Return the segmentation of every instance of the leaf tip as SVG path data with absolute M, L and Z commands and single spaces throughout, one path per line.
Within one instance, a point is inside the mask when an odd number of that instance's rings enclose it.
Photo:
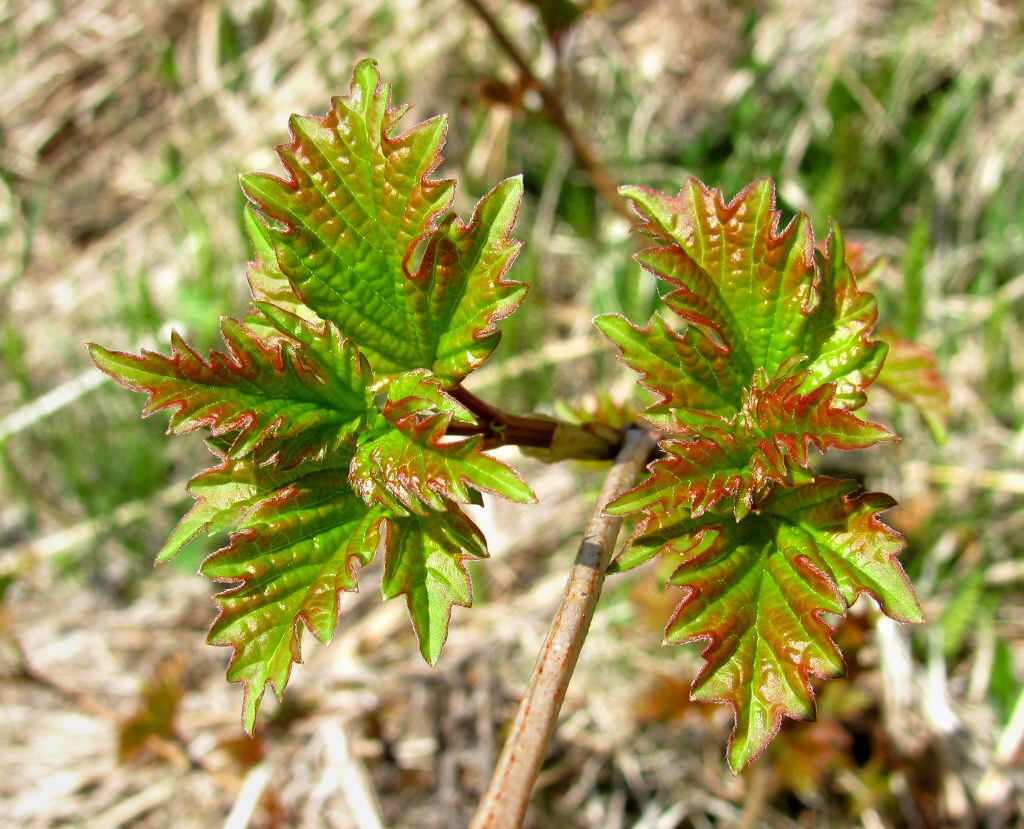
M 495 189 L 500 188 L 508 188 L 510 195 L 521 197 L 524 192 L 524 174 L 520 173 L 509 177 L 498 184 Z
M 377 62 L 373 58 L 367 57 L 359 61 L 355 66 L 353 70 L 351 85 L 351 91 L 353 95 L 359 94 L 365 96 L 372 96 L 380 91 L 381 77 Z
M 95 343 L 87 343 L 85 347 L 88 354 L 91 360 L 95 366 L 106 374 L 111 375 L 110 366 L 116 352 L 113 352 Z
M 904 613 L 905 618 L 896 620 L 907 624 L 924 624 L 927 620 L 920 602 L 915 593 L 911 598 L 911 602 L 907 602 L 907 612 Z
M 135 391 L 143 391 L 147 389 L 138 386 L 136 369 L 145 362 L 145 351 L 142 357 L 126 352 L 111 350 L 94 343 L 85 345 L 89 356 L 95 367 L 119 384 Z M 144 416 L 148 413 L 144 409 Z
M 439 660 L 444 643 L 443 639 L 440 643 L 435 643 L 429 637 L 425 637 L 420 640 L 420 653 L 426 663 L 433 669 Z
M 746 724 L 746 730 L 740 731 L 740 719 L 737 712 L 736 725 L 727 745 L 726 758 L 731 771 L 737 776 L 760 757 L 778 734 L 781 728 L 783 716 L 782 711 L 777 711 L 772 715 L 764 716 Z M 814 702 L 812 697 L 809 711 L 799 720 L 812 722 L 815 718 Z
M 252 203 L 259 206 L 259 201 L 257 195 L 259 182 L 267 178 L 267 174 L 256 171 L 248 171 L 239 174 L 238 178 L 240 187 L 247 198 Z M 248 218 L 248 209 L 243 213 L 247 229 L 251 229 L 253 226 Z
M 730 742 L 726 752 L 727 763 L 732 774 L 737 777 L 753 762 L 758 758 L 763 751 L 766 745 L 753 753 L 748 750 L 737 749 L 734 743 Z
M 618 342 L 615 338 L 615 332 L 621 330 L 624 325 L 632 327 L 632 325 L 622 314 L 616 313 L 607 313 L 594 316 L 590 323 L 596 328 L 609 340 L 614 344 L 618 346 Z
M 174 539 L 169 539 L 157 554 L 152 565 L 156 567 L 173 559 L 181 552 L 181 550 L 199 531 L 198 529 L 188 540 L 178 543 L 172 543 Z
M 254 737 L 255 724 L 266 689 L 266 685 L 257 692 L 252 682 L 245 681 L 243 689 L 243 700 L 241 716 L 241 723 L 244 731 L 250 737 Z

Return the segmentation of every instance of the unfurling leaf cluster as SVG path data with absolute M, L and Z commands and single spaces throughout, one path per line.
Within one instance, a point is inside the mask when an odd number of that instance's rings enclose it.
M 547 418 L 509 415 L 478 399 L 460 384 L 495 351 L 499 322 L 521 305 L 527 286 L 505 278 L 520 246 L 510 238 L 524 188 L 520 178 L 508 178 L 480 200 L 467 224 L 451 212 L 455 182 L 433 179 L 447 127 L 442 115 L 401 132 L 397 125 L 409 107 L 394 107 L 372 61 L 356 66 L 349 96 L 334 99 L 326 117 L 292 117 L 290 142 L 277 149 L 286 175 L 244 174 L 245 221 L 256 255 L 247 272 L 254 305 L 243 321 L 225 318 L 220 329 L 226 349 L 203 358 L 173 333 L 170 354 L 130 354 L 89 346 L 96 365 L 119 382 L 148 396 L 144 415 L 167 409 L 172 435 L 204 429 L 218 462 L 188 484 L 195 501 L 156 559 L 171 559 L 199 533 L 230 533 L 228 544 L 205 559 L 200 572 L 230 587 L 214 598 L 220 610 L 207 641 L 232 648 L 227 678 L 244 684 L 243 724 L 251 732 L 267 685 L 281 697 L 300 652 L 303 627 L 326 644 L 338 627 L 340 595 L 356 589 L 359 572 L 382 549 L 382 596 L 405 596 L 423 657 L 433 665 L 445 643 L 451 609 L 473 599 L 466 561 L 487 557 L 486 541 L 462 508 L 489 493 L 526 503 L 535 496 L 515 471 L 483 450 L 502 442 L 528 447 L 546 460 L 614 457 L 626 413 L 605 400 L 599 422 L 577 426 Z M 673 567 L 668 584 L 684 590 L 665 641 L 707 640 L 705 667 L 693 685 L 693 698 L 729 702 L 736 714 L 729 761 L 738 770 L 764 750 L 785 715 L 805 719 L 814 713 L 808 676 L 837 677 L 845 666 L 831 638 L 832 620 L 865 591 L 894 619 L 916 621 L 922 613 L 896 557 L 904 541 L 877 518 L 893 502 L 882 494 L 856 494 L 857 484 L 816 475 L 810 450 L 859 449 L 896 438 L 888 429 L 856 415 L 885 361 L 886 346 L 872 337 L 877 315 L 874 299 L 858 287 L 837 228 L 816 248 L 809 219 L 802 213 L 780 232 L 772 182 L 756 182 L 727 204 L 720 193 L 690 179 L 677 197 L 634 186 L 621 189 L 642 218 L 638 230 L 656 243 L 636 256 L 640 264 L 666 284 L 666 311 L 641 328 L 614 314 L 594 320 L 656 399 L 642 415 L 662 436 L 646 479 L 608 506 L 609 514 L 636 516 L 637 528 L 611 567 L 614 573 L 663 555 Z M 913 353 L 900 364 L 912 374 L 922 358 Z
M 527 287 L 504 278 L 520 246 L 509 238 L 523 192 L 520 178 L 506 179 L 481 200 L 467 225 L 450 212 L 455 183 L 429 178 L 439 161 L 447 122 L 440 116 L 400 133 L 396 125 L 408 107 L 391 108 L 389 85 L 381 83 L 374 63 L 365 61 L 356 67 L 349 96 L 335 99 L 325 118 L 292 117 L 290 143 L 277 148 L 288 178 L 252 173 L 241 178 L 250 203 L 245 220 L 257 255 L 248 272 L 255 308 L 244 322 L 225 317 L 220 330 L 227 350 L 202 358 L 174 333 L 169 357 L 146 351 L 138 356 L 90 346 L 95 364 L 122 384 L 149 395 L 143 414 L 169 409 L 171 434 L 207 429 L 219 464 L 192 479 L 188 489 L 196 500 L 157 557 L 170 560 L 199 532 L 231 532 L 229 543 L 202 563 L 203 575 L 234 586 L 215 597 L 220 610 L 207 641 L 233 648 L 227 678 L 245 684 L 243 724 L 251 732 L 267 683 L 282 696 L 293 664 L 299 662 L 302 625 L 325 644 L 337 629 L 340 593 L 357 589 L 357 573 L 384 545 L 383 597 L 405 596 L 423 657 L 433 665 L 445 641 L 452 605 L 468 606 L 473 595 L 465 561 L 487 557 L 485 538 L 461 508 L 488 493 L 527 503 L 535 496 L 514 470 L 482 451 L 482 436 L 448 437 L 451 423 L 474 424 L 474 415 L 448 393 L 491 355 L 500 337 L 496 323 L 519 306 Z
M 657 243 L 635 256 L 642 266 L 670 286 L 663 298 L 670 317 L 655 315 L 644 329 L 617 315 L 600 316 L 595 323 L 621 350 L 621 360 L 641 374 L 641 384 L 657 397 L 642 416 L 665 435 L 646 479 L 607 508 L 612 515 L 638 515 L 638 527 L 612 566 L 612 571 L 630 569 L 660 554 L 674 567 L 668 583 L 685 591 L 665 633 L 668 644 L 706 639 L 705 666 L 692 687 L 693 699 L 730 703 L 737 718 L 728 753 L 734 770 L 742 768 L 763 750 L 779 728 L 782 716 L 809 719 L 814 711 L 809 675 L 832 678 L 845 672 L 827 614 L 843 614 L 860 593 L 868 592 L 893 619 L 918 622 L 921 610 L 895 555 L 904 547 L 901 537 L 876 518 L 894 502 L 883 494 L 855 495 L 856 483 L 815 475 L 808 449 L 857 449 L 896 438 L 889 430 L 855 415 L 882 366 L 887 346 L 871 338 L 877 315 L 874 298 L 858 289 L 853 271 L 845 260 L 843 235 L 834 227 L 822 249 L 816 248 L 808 216 L 801 213 L 780 233 L 772 182 L 765 180 L 749 186 L 728 204 L 721 193 L 691 179 L 676 197 L 639 187 L 621 188 L 642 218 L 638 229 Z

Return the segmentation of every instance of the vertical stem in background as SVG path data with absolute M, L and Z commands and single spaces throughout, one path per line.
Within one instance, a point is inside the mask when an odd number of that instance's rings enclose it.
M 634 484 L 655 446 L 654 438 L 638 426 L 628 426 L 624 431 L 623 445 L 601 489 L 560 602 L 485 795 L 469 829 L 513 829 L 521 825 L 537 776 L 546 753 L 567 688 L 591 623 L 622 518 L 603 515 L 606 505 Z
M 632 224 L 635 218 L 620 195 L 612 178 L 592 147 L 574 127 L 568 117 L 560 96 L 555 89 L 541 81 L 532 70 L 528 61 L 495 17 L 481 0 L 465 0 L 466 4 L 476 13 L 488 28 L 497 45 L 501 48 L 517 67 L 523 80 L 536 89 L 542 100 L 546 116 L 568 141 L 577 159 L 586 172 L 595 191 L 613 210 Z

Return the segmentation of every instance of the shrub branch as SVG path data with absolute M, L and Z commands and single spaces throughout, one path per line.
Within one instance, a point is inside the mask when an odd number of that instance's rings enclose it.
M 591 623 L 602 588 L 606 571 L 621 523 L 621 518 L 604 515 L 605 506 L 634 484 L 655 446 L 655 440 L 639 426 L 627 426 L 623 433 L 623 444 L 600 492 L 556 612 L 487 790 L 471 825 L 471 829 L 508 829 L 521 825 L 538 774 L 549 744 L 566 691 Z
M 618 191 L 613 179 L 593 148 L 572 124 L 558 92 L 536 76 L 526 58 L 502 26 L 500 22 L 480 0 L 464 0 L 488 28 L 494 41 L 516 66 L 524 83 L 537 90 L 543 104 L 545 115 L 567 140 L 597 193 L 615 212 L 632 224 L 635 218 Z

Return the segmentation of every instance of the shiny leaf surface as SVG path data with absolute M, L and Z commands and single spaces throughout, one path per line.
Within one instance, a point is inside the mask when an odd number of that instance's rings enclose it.
M 346 494 L 347 478 L 344 470 L 311 473 L 283 487 L 266 492 L 262 500 L 239 520 L 228 546 L 211 555 L 203 564 L 200 573 L 214 580 L 238 584 L 215 597 L 220 611 L 207 639 L 209 643 L 233 648 L 227 679 L 245 684 L 242 723 L 251 734 L 266 685 L 270 683 L 279 698 L 283 695 L 293 663 L 301 662 L 301 625 L 305 625 L 322 643 L 331 641 L 338 619 L 339 593 L 356 589 L 356 568 L 369 562 L 377 549 L 383 513 L 368 509 L 353 493 Z
M 243 188 L 264 221 L 263 227 L 250 226 L 259 259 L 249 275 L 255 291 L 272 301 L 295 296 L 318 316 L 331 321 L 366 354 L 377 376 L 386 377 L 417 368 L 429 368 L 450 387 L 487 359 L 499 340 L 496 323 L 521 304 L 526 287 L 503 278 L 519 247 L 509 238 L 523 193 L 520 178 L 503 181 L 480 201 L 468 226 L 447 211 L 454 195 L 454 181 L 434 181 L 429 176 L 438 164 L 448 121 L 442 115 L 400 133 L 396 126 L 408 107 L 390 107 L 390 85 L 382 82 L 371 60 L 356 66 L 349 96 L 335 99 L 326 117 L 292 117 L 290 124 L 292 142 L 277 149 L 288 176 L 287 180 L 257 172 L 243 176 Z
M 170 357 L 144 350 L 140 356 L 89 346 L 95 365 L 124 386 L 148 394 L 143 416 L 170 408 L 169 433 L 180 434 L 207 427 L 213 436 L 232 435 L 230 453 L 234 458 L 252 454 L 258 464 L 270 460 L 286 467 L 296 465 L 306 457 L 321 458 L 349 440 L 364 424 L 371 398 L 367 389 L 368 369 L 353 346 L 341 338 L 333 325 L 320 330 L 309 328 L 312 347 L 300 351 L 293 342 L 264 343 L 244 324 L 226 317 L 222 322 L 222 335 L 229 350 L 225 353 L 213 351 L 205 361 L 174 332 Z
M 445 499 L 468 504 L 475 501 L 472 491 L 492 493 L 524 504 L 537 500 L 532 491 L 513 469 L 481 451 L 482 438 L 451 439 L 446 437 L 446 429 L 453 418 L 464 420 L 470 416 L 468 411 L 441 390 L 436 379 L 427 374 L 417 373 L 417 383 L 411 386 L 407 377 L 392 385 L 383 409 L 374 426 L 364 434 L 352 462 L 350 476 L 352 485 L 368 505 L 380 505 L 396 515 L 428 515 L 429 511 L 445 512 Z
M 595 324 L 619 347 L 622 361 L 640 374 L 640 384 L 656 396 L 642 416 L 665 434 L 647 477 L 607 507 L 609 514 L 638 516 L 640 524 L 612 565 L 611 571 L 630 569 L 661 553 L 680 563 L 668 583 L 687 591 L 665 635 L 670 644 L 706 638 L 706 667 L 693 686 L 692 699 L 729 703 L 737 716 L 728 756 L 735 771 L 756 757 L 777 732 L 782 716 L 809 719 L 815 711 L 808 676 L 835 677 L 844 669 L 823 614 L 842 614 L 860 592 L 869 592 L 889 616 L 904 621 L 920 621 L 920 607 L 895 557 L 903 541 L 875 518 L 893 502 L 879 494 L 850 497 L 855 483 L 814 477 L 809 450 L 853 450 L 896 439 L 889 429 L 853 415 L 879 372 L 887 346 L 870 338 L 877 316 L 874 298 L 858 289 L 837 227 L 818 250 L 808 217 L 801 213 L 781 232 L 772 182 L 750 184 L 732 202 L 691 178 L 676 197 L 639 187 L 621 188 L 642 217 L 638 229 L 658 244 L 636 255 L 639 263 L 671 287 L 662 298 L 670 315 L 655 315 L 643 329 L 614 314 L 596 318 Z
M 156 557 L 158 564 L 173 558 L 199 533 L 204 530 L 211 536 L 232 529 L 243 515 L 266 498 L 268 492 L 276 491 L 310 472 L 313 464 L 307 463 L 285 470 L 272 466 L 258 466 L 249 458 L 236 458 L 221 456 L 221 464 L 206 470 L 190 480 L 187 490 L 196 501 L 192 508 L 180 521 Z M 339 452 L 328 461 L 322 461 L 314 466 L 319 470 L 334 468 L 347 469 L 350 455 Z
M 486 544 L 481 532 L 461 511 L 457 505 L 448 503 L 446 512 L 393 518 L 388 523 L 385 569 L 381 583 L 382 595 L 386 600 L 404 594 L 423 658 L 431 665 L 436 663 L 447 636 L 452 607 L 456 605 L 467 607 L 472 603 L 472 584 L 465 566 L 465 561 L 481 559 L 487 556 Z
M 631 568 L 660 553 L 680 562 L 668 583 L 687 591 L 666 630 L 666 642 L 675 644 L 704 639 L 710 641 L 703 653 L 707 663 L 691 689 L 694 700 L 727 702 L 735 710 L 736 724 L 729 750 L 730 763 L 737 771 L 757 757 L 775 735 L 783 715 L 798 719 L 813 718 L 814 708 L 808 675 L 830 678 L 842 675 L 844 667 L 822 613 L 842 614 L 861 592 L 869 593 L 886 613 L 899 621 L 921 621 L 921 609 L 895 556 L 904 546 L 902 538 L 879 521 L 876 515 L 892 505 L 892 499 L 876 493 L 854 496 L 855 483 L 824 478 L 796 487 L 778 489 L 760 503 L 758 511 L 739 521 L 718 511 L 708 511 L 696 518 L 686 517 L 686 510 L 653 510 L 648 512 L 634 535 L 633 543 L 613 562 L 612 571 Z
M 635 256 L 640 264 L 672 287 L 662 299 L 675 316 L 671 324 L 656 315 L 644 330 L 615 315 L 600 316 L 595 322 L 620 348 L 624 362 L 642 374 L 642 383 L 659 398 L 644 416 L 660 429 L 684 431 L 710 414 L 727 418 L 740 407 L 740 395 L 760 368 L 771 378 L 800 355 L 806 358 L 804 392 L 830 382 L 836 385 L 835 406 L 853 410 L 864 403 L 864 389 L 876 378 L 885 355 L 885 345 L 869 338 L 878 314 L 873 296 L 858 290 L 853 273 L 845 262 L 842 234 L 834 227 L 824 252 L 816 250 L 809 219 L 801 213 L 780 233 L 772 181 L 753 183 L 726 205 L 721 192 L 690 178 L 677 198 L 641 187 L 622 187 L 642 218 L 638 230 L 659 242 Z
M 799 393 L 807 373 L 786 374 L 769 382 L 761 368 L 744 397 L 742 409 L 729 421 L 694 429 L 696 436 L 687 440 L 665 439 L 660 444 L 665 456 L 650 465 L 651 475 L 638 486 L 609 505 L 608 514 L 623 515 L 655 507 L 669 513 L 683 505 L 695 519 L 727 497 L 732 499 L 736 520 L 742 519 L 753 508 L 756 497 L 772 483 L 785 484 L 793 480 L 803 480 L 802 474 L 793 479 L 792 469 L 809 471 L 808 446 L 813 446 L 823 453 L 829 448 L 856 449 L 895 439 L 895 435 L 883 426 L 862 420 L 834 405 L 834 387 L 828 383 L 807 394 Z
M 206 429 L 219 464 L 195 477 L 188 487 L 195 501 L 158 554 L 158 563 L 172 558 L 199 533 L 231 533 L 229 543 L 203 563 L 204 576 L 235 585 L 215 598 L 220 609 L 208 641 L 233 648 L 227 678 L 245 685 L 243 723 L 251 731 L 266 687 L 281 695 L 300 653 L 302 627 L 327 643 L 338 622 L 338 593 L 356 588 L 355 568 L 368 562 L 381 542 L 388 545 L 382 588 L 385 598 L 405 595 L 424 658 L 434 663 L 445 640 L 452 605 L 469 605 L 472 595 L 464 561 L 487 557 L 485 539 L 457 503 L 480 504 L 484 491 L 527 503 L 534 493 L 511 468 L 482 452 L 483 425 L 447 392 L 489 357 L 500 339 L 497 323 L 520 305 L 527 287 L 504 277 L 520 248 L 510 237 L 523 193 L 522 178 L 506 179 L 480 200 L 467 224 L 449 211 L 455 182 L 432 180 L 447 126 L 442 116 L 402 132 L 396 126 L 408 107 L 393 108 L 373 62 L 363 61 L 354 70 L 350 95 L 335 99 L 325 118 L 292 117 L 290 144 L 277 148 L 288 178 L 256 173 L 243 176 L 243 189 L 251 201 L 243 217 L 255 254 L 246 272 L 254 306 L 243 322 L 225 318 L 221 327 L 226 349 L 203 359 L 175 333 L 169 357 L 146 351 L 137 356 L 90 346 L 95 364 L 121 384 L 148 395 L 143 414 L 168 409 L 170 434 Z M 461 437 L 446 434 L 454 422 Z

